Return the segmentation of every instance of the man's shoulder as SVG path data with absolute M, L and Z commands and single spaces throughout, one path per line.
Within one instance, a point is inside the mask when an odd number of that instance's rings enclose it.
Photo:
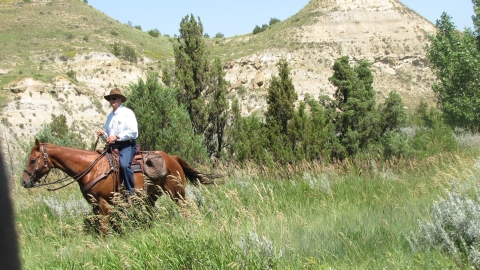
M 123 111 L 127 111 L 134 112 L 129 108 L 127 107 L 122 104 L 119 108 L 119 109 Z

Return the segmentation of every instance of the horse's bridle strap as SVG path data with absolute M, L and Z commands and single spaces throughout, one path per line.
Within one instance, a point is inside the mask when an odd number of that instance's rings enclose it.
M 107 177 L 113 170 L 112 169 L 108 171 L 88 183 L 88 184 L 84 186 L 82 190 L 83 192 L 87 192 L 87 191 L 101 180 Z
M 114 177 L 114 182 L 115 184 L 115 179 L 116 177 L 118 182 L 118 170 L 116 170 L 116 166 L 115 165 L 111 154 L 107 152 L 105 153 L 109 162 L 110 168 L 110 170 L 104 173 L 88 183 L 88 184 L 83 187 L 81 191 L 86 192 L 101 180 L 107 177 L 110 173 L 115 172 Z
M 50 168 L 48 165 L 48 155 L 45 144 L 44 146 L 43 144 L 43 148 L 42 155 L 43 153 L 44 162 L 43 166 L 40 168 L 38 168 L 38 166 L 39 162 L 37 162 L 35 170 L 32 172 L 29 171 L 25 169 L 24 172 L 28 174 L 29 175 L 31 180 L 37 180 L 39 179 L 35 179 L 38 172 L 39 172 L 44 169 L 46 169 L 47 175 L 50 170 Z M 53 163 L 52 164 L 53 166 Z

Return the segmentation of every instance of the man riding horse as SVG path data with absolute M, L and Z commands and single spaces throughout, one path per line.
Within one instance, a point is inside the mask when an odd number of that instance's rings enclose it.
M 130 202 L 132 197 L 135 195 L 134 190 L 134 180 L 133 171 L 131 167 L 131 162 L 136 150 L 136 140 L 138 136 L 138 127 L 136 118 L 134 112 L 130 109 L 122 105 L 127 99 L 117 87 L 116 89 L 111 90 L 109 95 L 103 96 L 110 104 L 113 110 L 108 116 L 103 130 L 98 130 L 97 135 L 105 140 L 107 144 L 111 145 L 113 149 L 119 149 L 119 154 L 120 174 L 126 188 L 129 192 L 128 201 Z

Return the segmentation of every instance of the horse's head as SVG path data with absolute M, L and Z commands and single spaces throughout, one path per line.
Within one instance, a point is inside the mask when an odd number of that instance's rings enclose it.
M 43 176 L 48 173 L 50 169 L 48 160 L 48 156 L 45 145 L 40 144 L 39 140 L 37 138 L 34 146 L 33 146 L 24 171 L 22 178 L 22 185 L 26 188 L 30 188 L 36 186 L 40 181 Z

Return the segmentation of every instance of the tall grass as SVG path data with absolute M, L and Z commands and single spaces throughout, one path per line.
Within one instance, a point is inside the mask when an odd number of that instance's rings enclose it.
M 15 204 L 18 231 L 20 236 L 21 256 L 24 269 L 204 269 L 313 269 L 456 268 L 458 261 L 439 249 L 412 250 L 407 239 L 411 232 L 418 231 L 418 221 L 428 217 L 434 201 L 446 194 L 452 183 L 469 181 L 477 152 L 464 152 L 444 154 L 420 160 L 401 160 L 384 163 L 370 161 L 329 165 L 307 163 L 284 167 L 266 168 L 255 164 L 229 165 L 219 169 L 228 174 L 223 185 L 197 188 L 189 185 L 187 190 L 188 206 L 179 209 L 168 197 L 161 198 L 148 218 L 141 216 L 141 204 L 130 208 L 115 207 L 113 216 L 121 229 L 106 236 L 102 236 L 87 230 L 86 222 L 91 213 L 78 188 L 73 186 L 52 193 L 41 189 L 26 189 L 13 184 L 12 196 Z

